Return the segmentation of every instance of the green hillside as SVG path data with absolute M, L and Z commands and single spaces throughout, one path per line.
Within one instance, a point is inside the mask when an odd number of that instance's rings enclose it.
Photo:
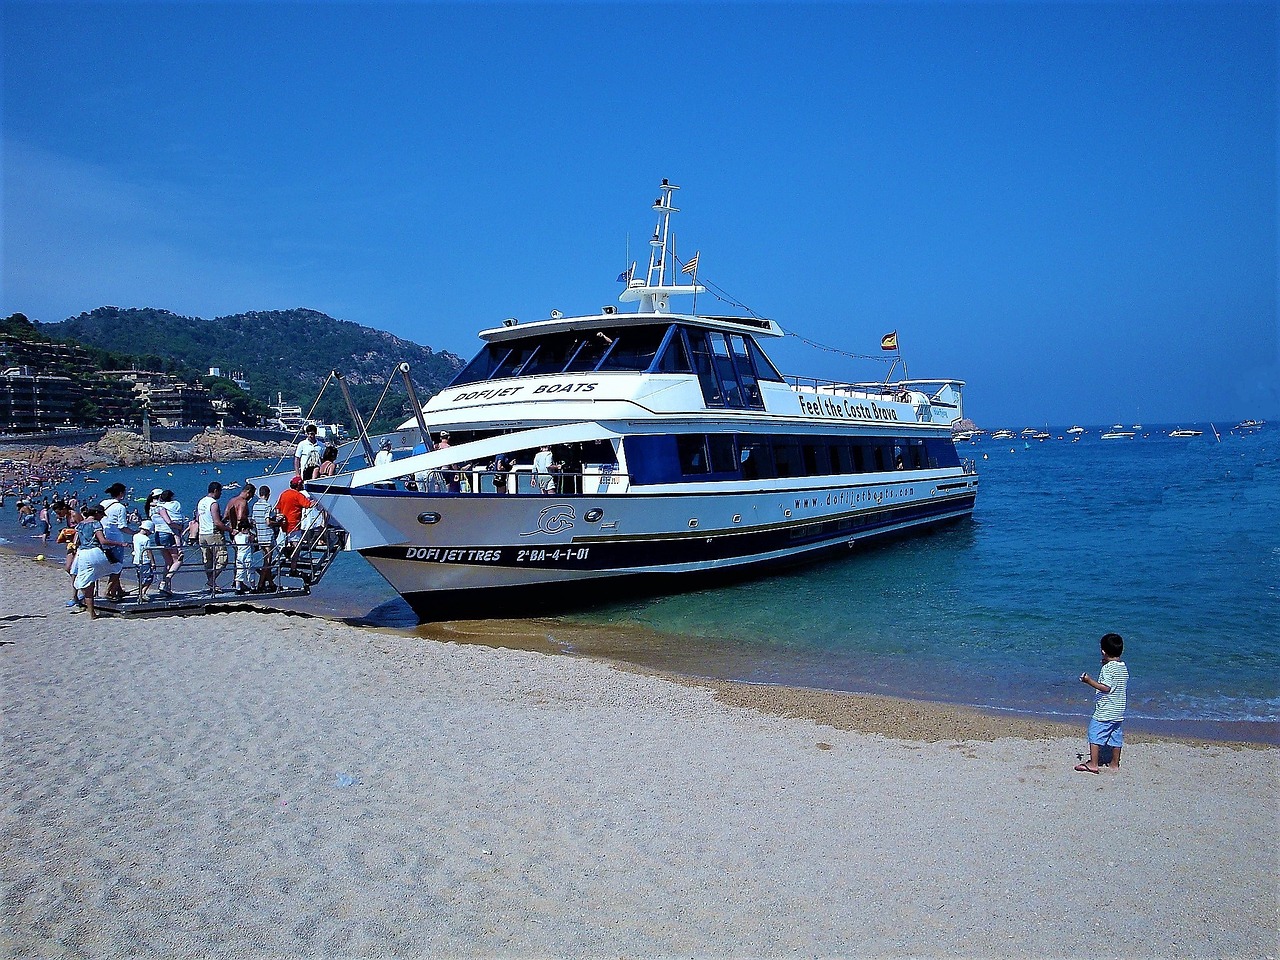
M 413 414 L 394 368 L 401 362 L 408 362 L 412 380 L 423 401 L 446 385 L 463 365 L 463 359 L 366 327 L 305 308 L 237 314 L 208 320 L 151 308 L 102 307 L 61 322 L 39 325 L 40 334 L 134 357 L 138 368 L 156 370 L 186 369 L 198 375 L 218 366 L 225 377 L 233 371 L 244 374 L 254 399 L 275 403 L 277 393 L 307 411 L 332 369 L 344 373 L 359 411 L 368 418 L 389 377 L 396 378 L 373 431 L 391 428 Z M 329 387 L 314 415 L 325 422 L 351 422 L 337 387 Z

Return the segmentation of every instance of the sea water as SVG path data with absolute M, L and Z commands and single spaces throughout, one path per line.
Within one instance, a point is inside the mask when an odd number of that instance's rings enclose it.
M 1280 431 L 1270 425 L 1256 434 L 1224 434 L 1220 443 L 1206 424 L 1203 438 L 1175 439 L 1154 427 L 1132 440 L 1100 440 L 1096 428 L 1080 440 L 1012 441 L 961 443 L 960 454 L 976 461 L 982 483 L 973 517 L 933 532 L 852 550 L 845 558 L 727 587 L 632 601 L 532 623 L 555 648 L 695 676 L 883 694 L 1047 715 L 1079 716 L 1090 711 L 1093 693 L 1077 680 L 1081 671 L 1098 672 L 1098 637 L 1110 631 L 1123 635 L 1130 674 L 1129 716 L 1156 721 L 1249 721 L 1280 731 Z M 419 633 L 410 610 L 361 558 L 346 553 L 302 606 L 311 611 Z M 188 465 L 102 471 L 74 478 L 83 491 L 100 490 L 118 478 L 142 496 L 153 486 L 172 486 L 190 513 L 212 478 L 228 484 L 270 470 L 272 462 Z M 17 530 L 11 500 L 0 516 L 0 536 L 31 550 L 30 532 Z

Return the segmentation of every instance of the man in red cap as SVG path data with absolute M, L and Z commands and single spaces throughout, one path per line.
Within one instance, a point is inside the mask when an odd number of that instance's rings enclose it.
M 275 507 L 284 518 L 284 528 L 286 535 L 293 535 L 301 525 L 304 508 L 319 506 L 302 492 L 303 480 L 301 476 L 294 476 L 291 481 L 289 489 L 282 492 Z M 289 539 L 298 539 L 290 536 Z

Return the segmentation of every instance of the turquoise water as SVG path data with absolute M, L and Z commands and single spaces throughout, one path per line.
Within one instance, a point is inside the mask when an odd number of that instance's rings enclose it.
M 974 519 L 927 535 L 861 550 L 840 561 L 724 588 L 629 602 L 534 623 L 556 647 L 694 675 L 895 695 L 1075 717 L 1089 711 L 1093 697 L 1076 678 L 1098 667 L 1098 636 L 1112 630 L 1124 636 L 1131 675 L 1129 717 L 1158 720 L 1280 723 L 1280 432 L 1270 425 L 1258 434 L 1215 439 L 1206 424 L 1206 437 L 1172 440 L 1148 426 L 1149 438 L 1102 442 L 1094 429 L 1082 441 L 983 441 L 961 445 L 961 454 L 978 460 L 982 484 Z M 313 611 L 417 632 L 408 608 L 359 557 L 345 554 L 304 606 Z M 190 509 L 212 477 L 226 481 L 253 475 L 270 463 L 230 467 L 182 466 L 100 473 L 101 487 L 118 478 L 143 492 L 154 485 L 171 485 Z M 11 502 L 0 517 L 0 535 L 18 541 Z

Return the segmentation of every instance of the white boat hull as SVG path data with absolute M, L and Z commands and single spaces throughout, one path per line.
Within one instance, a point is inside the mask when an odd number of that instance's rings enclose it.
M 978 484 L 977 476 L 949 469 L 830 478 L 799 487 L 772 480 L 771 489 L 553 496 L 480 494 L 446 495 L 361 488 L 335 490 L 323 499 L 335 519 L 350 531 L 351 548 L 359 551 L 424 620 L 501 616 L 506 611 L 588 606 L 631 593 L 689 588 L 711 578 L 737 578 L 814 559 L 865 540 L 966 517 L 972 512 Z

